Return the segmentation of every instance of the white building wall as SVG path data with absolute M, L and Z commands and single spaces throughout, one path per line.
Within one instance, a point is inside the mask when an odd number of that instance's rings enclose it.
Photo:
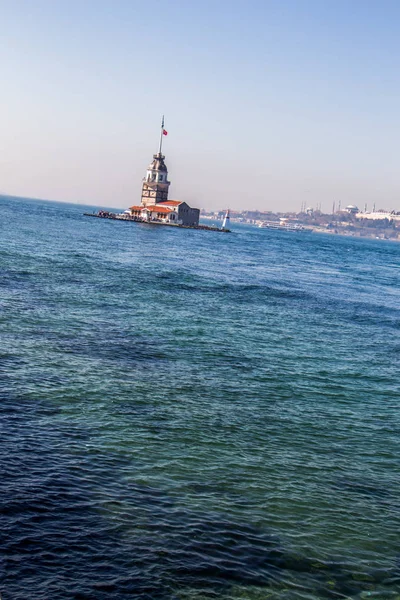
M 389 220 L 400 221 L 400 215 L 393 214 L 388 212 L 379 212 L 365 213 L 359 212 L 355 215 L 357 219 L 382 220 L 387 219 Z

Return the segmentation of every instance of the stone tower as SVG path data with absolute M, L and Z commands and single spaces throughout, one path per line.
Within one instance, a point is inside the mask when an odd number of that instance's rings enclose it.
M 146 176 L 143 181 L 142 190 L 141 203 L 143 206 L 152 205 L 168 200 L 168 191 L 170 183 L 168 180 L 168 171 L 164 161 L 165 157 L 161 152 L 161 151 L 153 156 L 153 160 L 147 169 Z

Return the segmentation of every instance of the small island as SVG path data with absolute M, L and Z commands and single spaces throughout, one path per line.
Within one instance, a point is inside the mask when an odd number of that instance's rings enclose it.
M 225 216 L 224 222 L 221 228 L 199 224 L 200 212 L 199 208 L 192 208 L 186 201 L 168 200 L 170 182 L 168 178 L 168 171 L 165 161 L 165 157 L 162 153 L 162 145 L 163 137 L 168 134 L 164 128 L 164 118 L 163 116 L 161 127 L 159 151 L 153 155 L 153 159 L 148 168 L 142 184 L 141 203 L 130 207 L 122 213 L 117 213 L 101 210 L 96 213 L 83 213 L 87 216 L 157 225 L 213 231 L 230 232 L 226 225 L 229 221 L 229 211 Z

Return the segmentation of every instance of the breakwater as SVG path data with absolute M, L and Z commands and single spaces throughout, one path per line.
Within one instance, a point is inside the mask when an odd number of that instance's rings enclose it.
M 105 211 L 100 211 L 96 213 L 84 212 L 84 216 L 94 217 L 103 219 L 107 219 L 130 222 L 146 224 L 147 225 L 155 225 L 185 229 L 190 229 L 208 231 L 222 232 L 227 233 L 231 233 L 231 230 L 224 228 L 220 228 L 212 226 L 201 225 L 193 226 L 170 223 L 154 220 L 149 221 L 140 217 L 123 216 Z

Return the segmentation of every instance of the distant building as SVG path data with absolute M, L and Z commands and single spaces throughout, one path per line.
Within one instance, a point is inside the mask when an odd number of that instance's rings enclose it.
M 168 200 L 155 203 L 142 204 L 130 207 L 130 214 L 134 217 L 139 217 L 147 221 L 159 221 L 177 225 L 196 226 L 199 224 L 199 219 L 200 213 L 199 209 L 192 208 L 185 202 L 173 200 L 169 201 Z
M 359 211 L 358 207 L 354 205 L 347 205 L 344 210 L 348 213 L 351 214 L 357 214 Z
M 195 226 L 199 225 L 200 210 L 196 208 L 191 208 L 186 202 L 175 200 L 168 200 L 168 195 L 170 183 L 168 180 L 168 171 L 165 162 L 165 156 L 161 153 L 163 135 L 166 135 L 163 121 L 161 130 L 160 145 L 159 153 L 153 155 L 153 160 L 148 167 L 142 186 L 141 203 L 140 205 L 131 206 L 129 210 L 131 216 L 138 217 L 147 221 L 165 222 L 171 224 L 190 226 Z
M 396 221 L 400 221 L 400 214 L 398 214 L 393 211 L 391 212 L 381 210 L 374 212 L 359 212 L 355 215 L 357 219 L 373 220 L 379 221 L 383 220 L 387 220 L 390 222 Z

